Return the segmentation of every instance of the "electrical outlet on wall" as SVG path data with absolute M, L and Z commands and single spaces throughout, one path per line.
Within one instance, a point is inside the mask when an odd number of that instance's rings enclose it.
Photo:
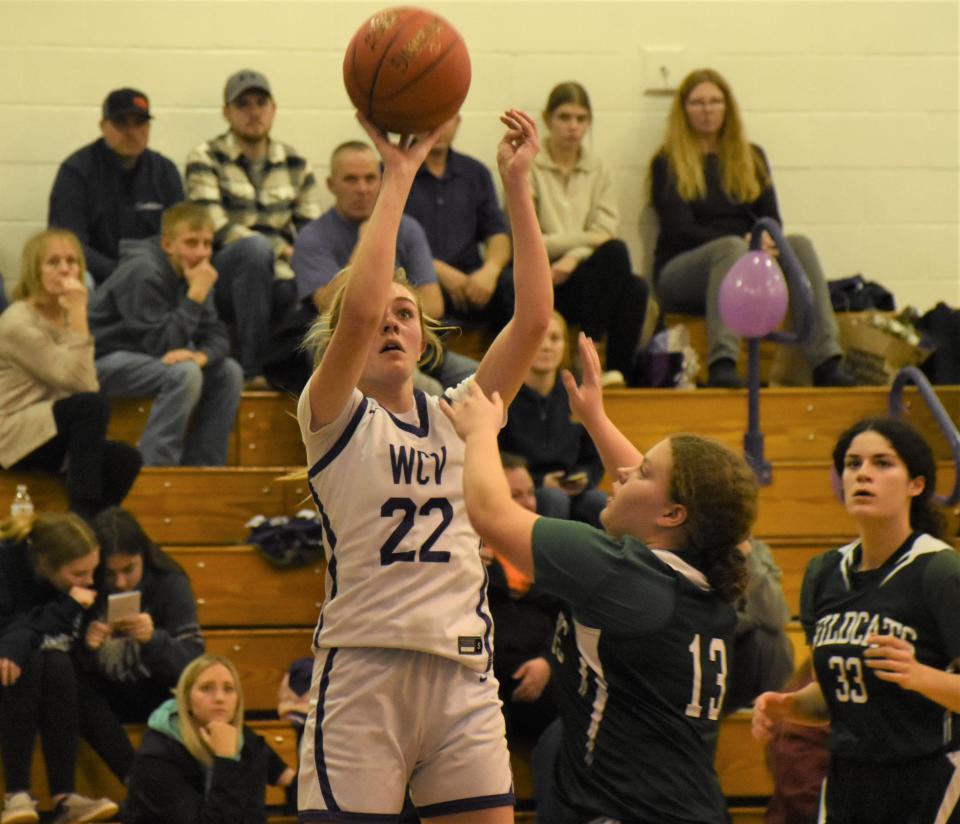
M 645 94 L 671 94 L 676 90 L 687 71 L 685 55 L 686 49 L 681 45 L 644 45 L 642 48 Z

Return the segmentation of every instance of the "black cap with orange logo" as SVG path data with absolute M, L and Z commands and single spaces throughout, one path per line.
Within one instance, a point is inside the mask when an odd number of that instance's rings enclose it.
M 132 88 L 122 88 L 110 92 L 104 101 L 102 109 L 102 115 L 104 120 L 113 120 L 128 115 L 138 115 L 148 120 L 152 118 L 149 108 L 149 100 L 143 92 Z

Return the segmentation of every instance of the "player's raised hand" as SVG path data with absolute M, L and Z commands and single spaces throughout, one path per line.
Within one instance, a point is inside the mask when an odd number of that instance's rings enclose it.
M 387 133 L 367 119 L 361 112 L 357 111 L 356 117 L 374 144 L 383 161 L 385 170 L 406 174 L 411 180 L 426 158 L 430 150 L 442 133 L 446 124 L 442 124 L 429 132 L 417 135 L 400 135 L 396 143 L 392 142 Z
M 578 339 L 582 377 L 581 383 L 578 385 L 572 374 L 564 369 L 561 376 L 568 396 L 573 419 L 587 425 L 590 420 L 603 411 L 602 390 L 602 371 L 599 356 L 593 341 L 580 331 Z
M 525 179 L 540 148 L 539 136 L 535 122 L 529 115 L 518 109 L 507 109 L 500 118 L 507 129 L 498 146 L 497 153 L 498 169 L 505 183 L 510 180 Z
M 489 400 L 475 380 L 469 384 L 467 393 L 452 405 L 442 397 L 440 401 L 440 409 L 453 424 L 459 436 L 465 440 L 473 434 L 484 432 L 492 432 L 495 438 L 503 421 L 503 403 L 498 392 L 494 392 Z

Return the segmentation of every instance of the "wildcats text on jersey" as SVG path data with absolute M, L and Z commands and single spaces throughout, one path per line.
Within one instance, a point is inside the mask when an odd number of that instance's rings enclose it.
M 917 640 L 918 634 L 915 629 L 889 617 L 864 611 L 845 611 L 825 614 L 817 620 L 811 646 L 816 647 L 835 645 L 852 645 L 867 646 L 867 638 L 872 635 L 891 635 L 910 642 Z

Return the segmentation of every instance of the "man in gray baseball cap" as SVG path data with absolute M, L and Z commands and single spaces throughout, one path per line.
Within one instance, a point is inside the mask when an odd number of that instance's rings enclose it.
M 224 104 L 228 105 L 234 102 L 247 91 L 256 90 L 265 93 L 268 97 L 272 97 L 271 87 L 265 75 L 258 71 L 249 69 L 243 69 L 229 76 L 224 88 Z
M 310 163 L 290 146 L 270 137 L 277 108 L 270 83 L 262 71 L 242 69 L 232 74 L 225 83 L 223 113 L 230 129 L 223 134 L 201 144 L 189 153 L 186 166 L 187 198 L 206 206 L 215 229 L 215 253 L 211 263 L 219 274 L 214 293 L 220 317 L 236 329 L 237 355 L 249 387 L 263 386 L 264 368 L 271 362 L 284 359 L 288 353 L 278 351 L 273 342 L 273 330 L 295 303 L 296 292 L 290 262 L 298 229 L 320 215 L 318 191 Z

